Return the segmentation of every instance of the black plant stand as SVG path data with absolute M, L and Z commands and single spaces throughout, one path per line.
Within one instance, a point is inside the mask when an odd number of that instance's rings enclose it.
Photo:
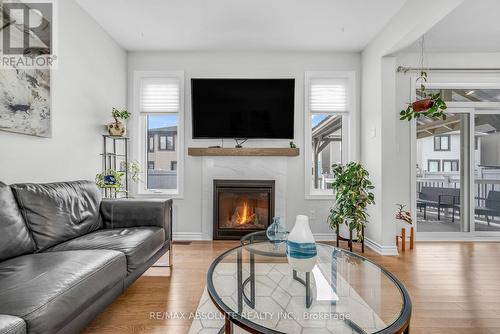
M 119 188 L 111 187 L 103 188 L 103 197 L 108 198 L 117 198 L 118 193 L 124 191 L 126 197 L 128 198 L 128 147 L 129 137 L 119 136 L 103 135 L 103 143 L 102 164 L 103 172 L 108 169 L 112 169 L 119 172 L 124 173 L 125 179 L 124 177 L 125 187 L 123 188 Z M 123 164 L 119 163 L 123 161 Z
M 351 229 L 349 232 L 349 238 L 345 238 L 341 236 L 340 235 L 339 227 L 337 224 L 336 231 L 336 246 L 339 247 L 340 241 L 347 241 L 349 249 L 352 253 L 353 249 L 353 243 L 358 242 L 356 243 L 361 243 L 362 254 L 363 252 L 364 254 L 364 226 L 362 229 L 362 240 L 354 239 L 353 238 L 353 234 Z

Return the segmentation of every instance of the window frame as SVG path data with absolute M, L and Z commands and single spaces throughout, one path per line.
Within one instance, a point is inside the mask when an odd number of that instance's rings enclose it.
M 158 150 L 161 151 L 175 151 L 175 135 L 171 133 L 161 133 L 157 136 L 159 137 L 158 144 Z M 162 148 L 161 145 L 161 138 L 164 137 L 165 139 L 165 148 Z M 172 146 L 169 147 L 169 140 L 168 142 L 169 137 L 172 138 Z
M 446 172 L 444 167 L 445 165 L 445 163 L 450 163 L 450 172 L 459 172 L 460 170 L 460 160 L 456 159 L 443 159 L 441 162 L 442 166 L 441 167 L 441 171 Z M 453 165 L 456 164 L 457 169 L 455 170 L 453 170 Z
M 132 118 L 133 126 L 133 130 L 131 134 L 132 144 L 132 157 L 141 163 L 141 166 L 146 166 L 143 170 L 143 176 L 138 183 L 133 183 L 131 189 L 132 195 L 136 197 L 154 197 L 183 198 L 184 188 L 184 133 L 185 95 L 185 76 L 184 71 L 139 71 L 134 71 L 133 90 L 133 114 Z M 149 139 L 146 141 L 148 135 L 147 124 L 147 115 L 168 115 L 170 114 L 177 115 L 177 134 L 178 140 L 176 141 L 174 136 L 174 144 L 173 151 L 177 148 L 176 156 L 177 166 L 177 189 L 148 189 L 147 184 L 148 158 L 147 154 L 149 151 Z M 146 78 L 177 78 L 179 81 L 179 110 L 176 112 L 159 112 L 141 113 L 141 81 Z M 158 148 L 160 144 L 160 140 L 158 140 Z
M 149 135 L 148 138 L 148 152 L 150 153 L 154 153 L 155 151 L 155 135 Z M 152 139 L 152 144 L 151 142 Z
M 437 159 L 428 159 L 427 162 L 427 172 L 432 173 L 441 172 L 441 160 Z M 438 170 L 436 171 L 430 171 L 430 163 L 432 162 L 437 163 Z
M 441 135 L 435 135 L 433 138 L 433 142 L 434 150 L 435 152 L 444 151 L 451 151 L 451 135 L 448 135 L 445 134 Z M 447 137 L 448 141 L 448 147 L 447 149 L 443 149 L 442 146 L 442 139 L 443 137 Z M 436 148 L 436 139 L 439 139 L 439 148 Z
M 342 162 L 346 163 L 357 159 L 355 150 L 356 146 L 356 122 L 357 118 L 356 93 L 356 71 L 306 71 L 304 77 L 304 147 L 305 199 L 315 200 L 320 199 L 330 200 L 334 199 L 334 192 L 330 189 L 314 189 L 311 176 L 312 162 L 310 157 L 312 157 L 312 138 L 311 115 L 342 115 L 342 156 Z M 311 80 L 319 78 L 347 79 L 346 87 L 347 107 L 345 111 L 311 111 L 310 104 L 310 88 Z
M 158 151 L 168 151 L 168 144 L 167 135 L 165 134 L 159 134 L 158 137 L 159 138 L 158 143 Z M 165 148 L 162 148 L 162 138 L 165 138 Z

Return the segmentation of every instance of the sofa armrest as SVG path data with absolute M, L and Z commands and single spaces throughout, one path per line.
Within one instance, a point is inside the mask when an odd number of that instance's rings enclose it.
M 26 324 L 24 320 L 20 318 L 15 316 L 7 315 L 0 314 L 0 334 L 24 334 L 27 332 L 26 329 Z
M 153 226 L 162 227 L 165 232 L 165 240 L 172 241 L 172 200 L 154 200 L 132 199 L 103 199 L 101 203 L 101 212 L 104 228 L 119 228 L 130 227 Z

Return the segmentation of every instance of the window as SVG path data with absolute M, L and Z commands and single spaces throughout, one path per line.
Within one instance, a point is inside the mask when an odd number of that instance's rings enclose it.
M 148 151 L 150 152 L 154 152 L 154 145 L 155 141 L 154 139 L 154 135 L 150 135 L 149 137 L 148 146 Z
M 441 135 L 439 136 L 434 136 L 434 151 L 450 151 L 450 135 Z
M 171 164 L 171 169 L 172 171 L 176 171 L 177 169 L 177 161 L 172 161 Z
M 159 138 L 159 150 L 165 151 L 166 150 L 171 151 L 175 151 L 175 139 L 174 135 L 160 135 Z
M 351 98 L 354 76 L 349 72 L 306 72 L 305 83 L 306 131 L 306 156 L 311 157 L 306 162 L 306 196 L 334 196 L 331 190 L 333 181 L 332 165 L 348 162 L 348 124 L 350 108 L 352 104 Z
M 167 137 L 163 135 L 160 135 L 159 138 L 159 150 L 165 151 L 166 149 L 167 151 Z
M 459 171 L 459 160 L 443 160 L 442 163 L 442 171 L 445 172 L 454 172 Z
M 428 172 L 439 172 L 440 170 L 440 160 L 428 160 Z
M 138 190 L 139 193 L 153 193 L 180 194 L 180 182 L 179 167 L 181 167 L 182 159 L 179 140 L 181 131 L 183 104 L 183 88 L 184 76 L 183 72 L 144 72 L 138 71 L 136 75 L 136 82 L 138 101 L 137 105 L 140 112 L 139 147 L 142 147 L 141 160 L 147 167 L 147 175 L 141 183 Z M 175 161 L 175 170 L 171 167 Z

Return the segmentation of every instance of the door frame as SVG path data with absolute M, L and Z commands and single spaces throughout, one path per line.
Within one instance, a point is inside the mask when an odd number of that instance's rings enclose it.
M 500 241 L 500 231 L 475 231 L 474 206 L 475 208 L 474 193 L 475 177 L 474 168 L 475 158 L 474 151 L 475 115 L 484 114 L 493 114 L 500 113 L 500 102 L 447 102 L 448 107 L 447 111 L 453 113 L 468 113 L 470 130 L 469 148 L 469 184 L 470 194 L 469 203 L 468 216 L 469 232 L 419 232 L 415 222 L 415 239 L 422 241 Z M 492 80 L 489 76 L 487 82 L 481 82 L 482 76 L 479 72 L 461 79 L 441 73 L 436 78 L 442 82 L 435 81 L 426 85 L 426 89 L 481 89 L 500 89 L 500 76 Z M 416 167 L 417 141 L 416 135 L 417 131 L 416 120 L 412 120 L 410 127 L 410 163 L 411 169 L 410 174 L 411 182 L 410 186 L 411 194 L 411 210 L 413 217 L 417 217 L 416 199 L 417 175 Z M 410 77 L 411 83 L 411 101 L 414 101 L 416 97 L 416 84 L 417 74 Z

